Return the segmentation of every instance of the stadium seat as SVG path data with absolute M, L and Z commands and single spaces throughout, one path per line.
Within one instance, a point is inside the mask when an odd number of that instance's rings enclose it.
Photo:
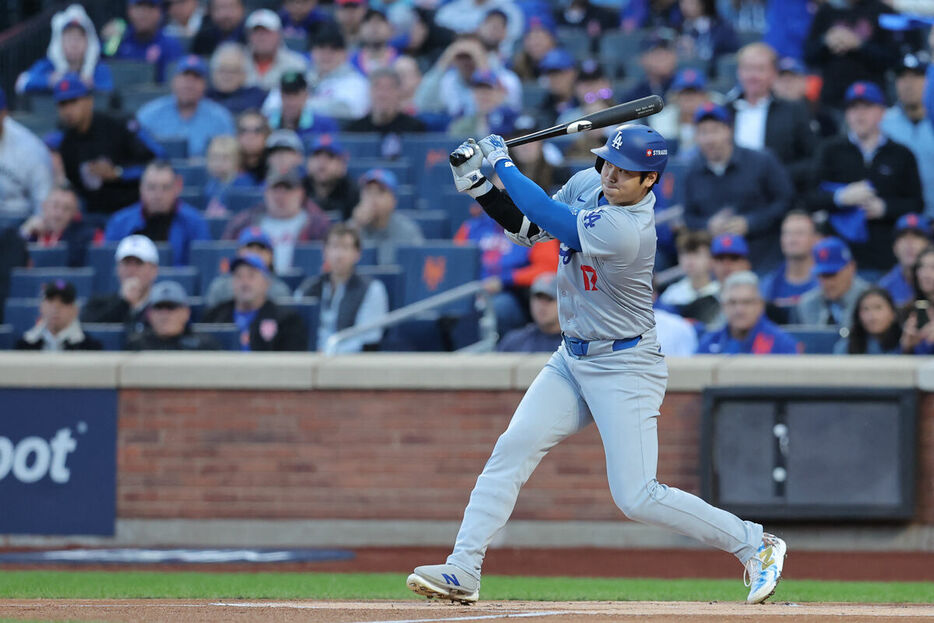
M 300 268 L 293 267 L 285 271 L 276 272 L 276 276 L 286 284 L 290 290 L 294 292 L 306 277 L 305 271 Z
M 557 31 L 557 38 L 559 47 L 563 48 L 572 55 L 575 59 L 580 60 L 588 58 L 591 54 L 590 46 L 591 44 L 591 39 L 583 29 L 579 27 L 559 27 Z
M 380 135 L 376 133 L 343 133 L 337 139 L 341 146 L 347 150 L 350 160 L 361 158 L 378 158 L 380 147 Z M 306 150 L 310 148 L 316 137 L 315 135 L 307 135 L 305 140 L 306 146 Z M 408 136 L 405 140 L 409 140 Z
M 263 192 L 262 188 L 245 187 L 234 187 L 227 190 L 223 195 L 221 201 L 231 214 L 256 207 L 261 206 L 263 202 Z
M 546 88 L 538 84 L 531 83 L 522 85 L 522 107 L 523 111 L 538 111 L 545 99 L 547 92 Z
M 208 177 L 206 166 L 203 164 L 189 164 L 174 163 L 173 167 L 177 174 L 181 176 L 183 180 L 184 189 L 195 191 L 201 193 Z
M 801 325 L 787 325 L 781 328 L 797 340 L 803 349 L 803 353 L 810 354 L 833 354 L 833 350 L 835 345 L 841 338 L 840 330 L 836 328 L 829 328 Z
M 413 163 L 406 159 L 388 160 L 380 158 L 355 158 L 348 161 L 348 176 L 354 180 L 358 180 L 367 170 L 378 168 L 389 170 L 395 174 L 400 185 L 414 184 Z
M 356 271 L 359 275 L 366 276 L 380 280 L 386 288 L 389 301 L 389 307 L 391 311 L 401 306 L 404 298 L 404 284 L 405 276 L 402 268 L 398 265 L 364 266 L 360 265 Z
M 115 88 L 119 91 L 123 91 L 133 87 L 152 84 L 155 78 L 154 69 L 154 64 L 144 61 L 111 59 L 106 60 L 111 71 Z
M 83 332 L 101 342 L 105 351 L 120 351 L 125 349 L 126 341 L 126 327 L 121 323 L 81 323 Z
M 641 43 L 645 35 L 643 32 L 638 32 L 627 33 L 620 30 L 605 32 L 600 40 L 599 51 L 599 59 L 609 77 L 614 78 L 621 74 L 620 69 L 624 68 L 625 73 L 630 74 L 642 73 L 642 71 L 635 62 L 626 63 L 638 58 L 640 54 Z
M 683 178 L 687 168 L 687 164 L 679 161 L 669 161 L 666 167 L 659 185 L 661 193 L 666 205 L 670 207 L 681 204 L 684 200 L 684 189 Z
M 207 200 L 201 189 L 189 188 L 184 188 L 179 196 L 179 199 L 197 209 L 202 211 L 206 208 Z
M 193 332 L 211 336 L 220 343 L 222 350 L 229 351 L 238 351 L 240 348 L 240 334 L 239 330 L 235 324 L 221 323 L 193 323 L 191 326 Z
M 53 247 L 44 247 L 34 244 L 29 244 L 28 249 L 31 266 L 35 268 L 60 267 L 64 267 L 67 265 L 68 253 L 68 247 L 64 244 L 59 244 Z
M 203 302 L 203 298 L 199 296 L 189 296 L 188 302 L 191 313 L 189 321 L 192 322 L 199 322 L 203 314 L 205 306 Z
M 220 240 L 230 221 L 230 218 L 226 216 L 216 217 L 205 217 L 209 228 L 212 239 L 216 240 Z
M 315 275 L 321 272 L 321 268 L 323 264 L 323 243 L 319 242 L 312 242 L 310 243 L 302 243 L 295 245 L 292 263 L 293 267 L 301 270 L 307 275 Z
M 195 241 L 190 248 L 190 262 L 192 266 L 198 269 L 202 288 L 201 294 L 205 294 L 212 280 L 219 275 L 228 271 L 230 261 L 236 256 L 237 246 L 236 241 Z
M 164 153 L 164 157 L 173 160 L 188 158 L 188 138 L 183 136 L 174 137 L 160 137 L 155 140 L 162 149 Z
M 473 209 L 482 210 L 473 198 L 465 194 L 457 193 L 453 188 L 441 194 L 439 198 L 433 200 L 425 199 L 421 202 L 421 209 L 428 211 L 439 210 L 445 212 L 447 216 L 449 230 L 451 239 L 463 223 L 471 217 Z
M 479 315 L 473 310 L 461 313 L 449 313 L 427 312 L 413 319 L 388 328 L 381 343 L 383 351 L 450 352 L 477 342 L 479 338 Z
M 7 324 L 0 324 L 0 350 L 11 350 L 14 346 L 19 334 L 14 331 L 13 327 Z
M 284 42 L 288 49 L 302 54 L 306 54 L 308 50 L 308 42 L 307 37 L 301 36 L 284 36 Z
M 18 335 L 26 331 L 35 325 L 39 318 L 39 298 L 17 298 L 11 297 L 6 299 L 4 306 L 4 314 L 3 319 L 4 323 L 13 327 L 14 332 Z
M 94 270 L 93 293 L 98 294 L 105 294 L 111 292 L 115 276 L 115 254 L 118 242 L 107 242 L 101 245 L 89 247 L 87 255 L 87 265 Z M 159 252 L 160 266 L 171 266 L 171 247 L 166 243 L 157 243 L 156 246 Z
M 156 282 L 172 280 L 178 282 L 185 290 L 190 297 L 196 295 L 201 291 L 200 280 L 200 275 L 198 269 L 193 266 L 182 266 L 180 267 L 172 266 L 170 267 L 160 267 Z
M 25 220 L 24 217 L 14 216 L 0 216 L 0 231 L 13 227 L 19 227 L 23 222 Z
M 160 85 L 140 85 L 134 87 L 121 90 L 120 95 L 121 108 L 124 113 L 129 114 L 134 114 L 143 106 L 147 103 L 158 98 L 171 93 L 168 87 Z
M 319 313 L 320 311 L 318 298 L 307 297 L 288 303 L 280 303 L 281 306 L 294 310 L 299 314 L 305 323 L 308 330 L 308 350 L 313 351 L 317 350 L 317 334 Z
M 10 288 L 8 296 L 15 298 L 33 298 L 41 295 L 41 288 L 44 283 L 58 279 L 63 279 L 74 285 L 79 297 L 84 298 L 90 296 L 93 290 L 94 272 L 93 268 L 13 268 L 11 275 Z
M 480 255 L 478 247 L 474 245 L 456 245 L 452 242 L 436 242 L 417 246 L 397 246 L 397 260 L 403 271 L 408 277 L 405 281 L 405 293 L 403 304 L 409 304 L 440 293 L 452 288 L 478 279 L 480 274 Z M 473 301 L 468 298 L 444 308 L 459 311 L 473 309 Z
M 450 226 L 447 213 L 443 210 L 398 210 L 400 214 L 407 216 L 416 222 L 419 226 L 425 239 L 442 239 L 449 240 L 451 237 Z

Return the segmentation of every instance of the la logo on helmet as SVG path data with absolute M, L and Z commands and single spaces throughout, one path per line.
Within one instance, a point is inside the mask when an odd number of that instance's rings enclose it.
M 622 143 L 622 133 L 621 131 L 616 134 L 611 144 L 614 148 L 618 149 L 621 147 Z

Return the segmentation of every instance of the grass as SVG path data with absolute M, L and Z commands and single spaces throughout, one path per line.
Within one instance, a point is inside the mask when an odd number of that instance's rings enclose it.
M 0 571 L 0 599 L 20 598 L 93 599 L 337 599 L 349 600 L 378 599 L 402 600 L 419 599 L 405 588 L 403 576 L 397 573 L 367 574 L 285 573 L 229 573 L 118 571 Z M 481 595 L 483 600 L 579 601 L 598 600 L 643 601 L 743 601 L 747 592 L 739 580 L 564 578 L 537 578 L 506 576 L 485 576 Z M 821 602 L 934 603 L 934 583 L 844 582 L 786 580 L 781 583 L 775 599 L 779 601 Z

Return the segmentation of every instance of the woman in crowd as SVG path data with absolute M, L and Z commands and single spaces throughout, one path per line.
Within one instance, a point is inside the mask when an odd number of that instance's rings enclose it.
M 848 336 L 838 341 L 834 349 L 834 354 L 901 354 L 900 342 L 902 331 L 898 316 L 898 311 L 891 296 L 885 289 L 874 286 L 863 292 L 857 300 Z
M 931 315 L 934 311 L 934 267 L 934 246 L 928 246 L 919 255 L 914 266 L 912 276 L 913 285 L 916 296 L 915 300 L 904 312 L 906 316 L 903 326 L 903 332 L 901 338 L 902 351 L 911 354 L 934 354 L 934 325 L 931 321 Z

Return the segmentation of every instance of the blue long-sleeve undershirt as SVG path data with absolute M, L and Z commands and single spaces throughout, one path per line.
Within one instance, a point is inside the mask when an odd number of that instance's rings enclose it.
M 509 159 L 503 159 L 496 163 L 495 169 L 516 206 L 531 221 L 569 247 L 580 252 L 582 247 L 577 228 L 577 213 L 568 205 L 553 199 L 531 180 L 523 175 Z

